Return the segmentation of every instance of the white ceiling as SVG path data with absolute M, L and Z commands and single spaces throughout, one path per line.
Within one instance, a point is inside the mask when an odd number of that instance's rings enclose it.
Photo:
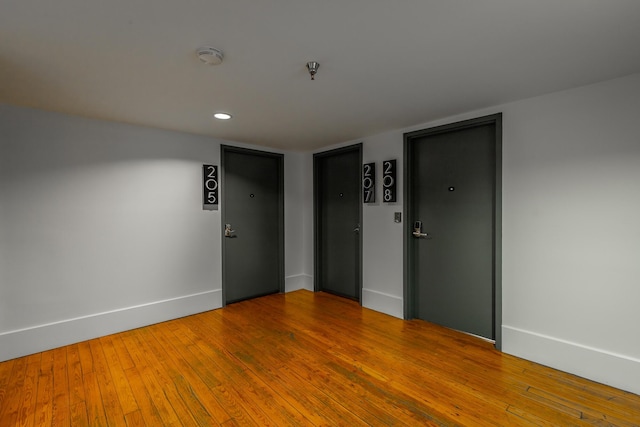
M 307 150 L 407 126 L 466 111 L 640 72 L 640 0 L 627 0 L 180 0 L 0 0 L 0 102 L 204 135 L 277 148 Z M 200 63 L 194 51 L 205 44 L 224 50 L 224 64 L 212 67 Z M 304 64 L 313 59 L 321 64 L 315 81 L 311 81 Z M 232 112 L 234 119 L 223 123 L 211 117 L 216 110 Z

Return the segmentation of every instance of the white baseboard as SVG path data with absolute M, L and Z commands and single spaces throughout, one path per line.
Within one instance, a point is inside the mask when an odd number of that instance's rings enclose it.
M 301 289 L 304 289 L 312 291 L 314 290 L 313 277 L 309 275 L 304 274 L 295 275 L 289 276 L 285 278 L 285 292 L 289 292 Z
M 61 321 L 18 330 L 0 333 L 0 361 L 3 361 L 87 340 L 202 312 L 222 307 L 222 290 L 214 290 L 125 308 Z
M 404 318 L 403 298 L 381 292 L 363 288 L 362 293 L 362 306 L 377 311 L 399 318 Z
M 640 395 L 640 359 L 630 357 L 532 332 L 513 327 L 502 325 L 502 332 L 503 351 L 507 353 L 592 380 Z

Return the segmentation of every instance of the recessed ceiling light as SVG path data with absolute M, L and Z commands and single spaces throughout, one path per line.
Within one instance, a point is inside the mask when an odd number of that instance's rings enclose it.
M 220 113 L 215 113 L 214 116 L 216 119 L 223 120 L 228 120 L 232 118 L 232 115 L 222 112 L 218 112 Z

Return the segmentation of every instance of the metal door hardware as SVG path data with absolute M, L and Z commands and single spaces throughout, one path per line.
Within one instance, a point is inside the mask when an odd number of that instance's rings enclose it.
M 355 227 L 353 231 L 356 233 L 360 232 L 360 224 L 356 224 L 358 225 Z
M 415 221 L 414 223 L 414 227 L 413 236 L 417 238 L 428 238 L 430 237 L 428 233 L 423 233 L 422 230 L 422 221 Z
M 235 237 L 235 236 L 233 233 L 236 231 L 231 228 L 231 224 L 225 224 L 224 235 L 226 237 L 230 237 L 228 238 Z

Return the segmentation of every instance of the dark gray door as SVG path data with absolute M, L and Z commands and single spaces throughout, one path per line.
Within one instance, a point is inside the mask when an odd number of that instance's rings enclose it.
M 495 122 L 477 124 L 469 123 L 423 134 L 415 133 L 407 139 L 409 146 L 410 191 L 410 252 L 416 317 L 448 327 L 495 340 L 495 272 L 496 204 L 496 146 L 497 134 Z
M 282 291 L 283 287 L 284 256 L 283 243 L 283 155 L 223 146 L 221 183 L 223 240 L 223 291 L 225 304 Z
M 315 269 L 316 290 L 325 291 L 360 301 L 361 283 L 361 236 L 360 232 L 361 214 L 361 144 L 314 155 L 315 185 L 316 256 Z

